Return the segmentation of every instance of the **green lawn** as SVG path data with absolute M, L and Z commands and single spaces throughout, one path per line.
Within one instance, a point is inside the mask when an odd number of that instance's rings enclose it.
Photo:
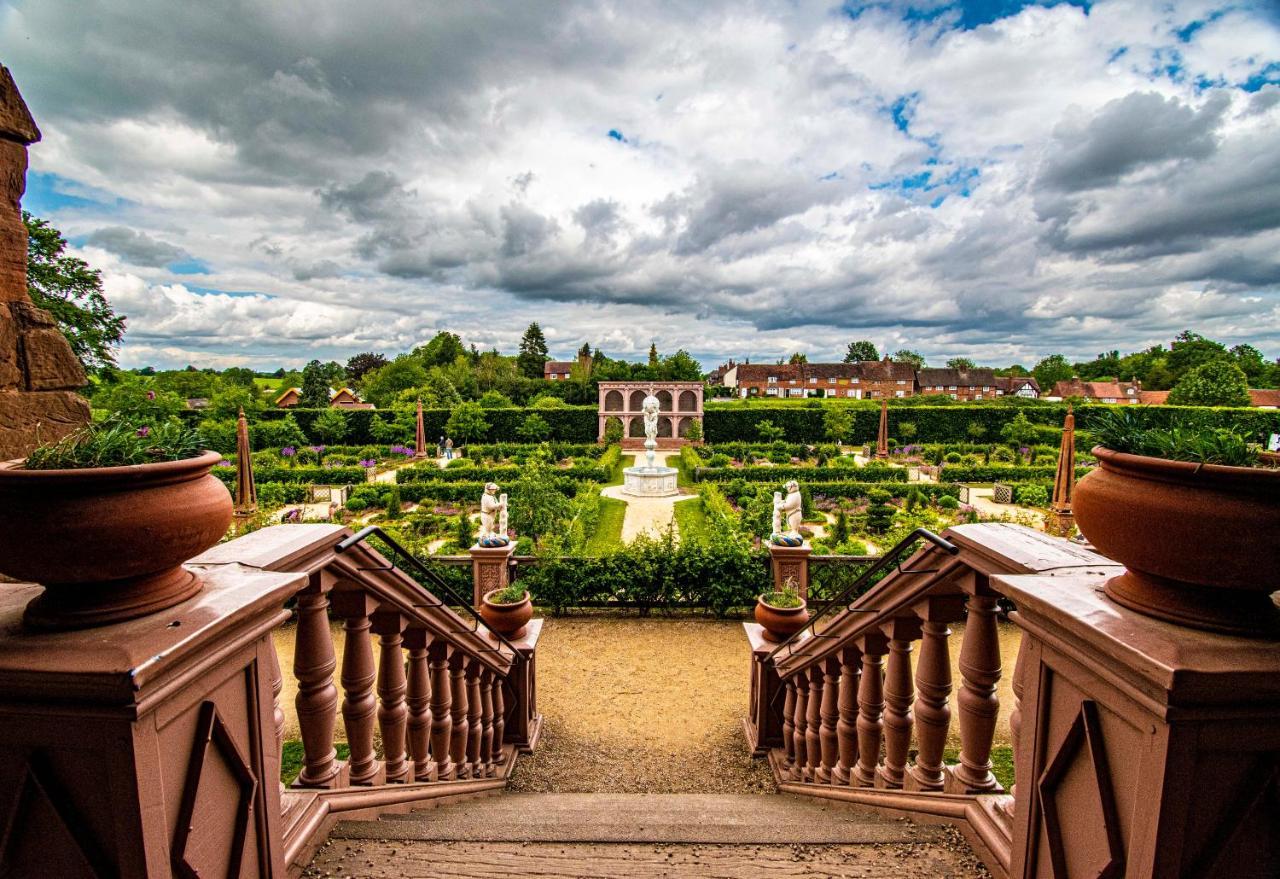
M 604 555 L 621 548 L 622 544 L 621 538 L 622 528 L 627 506 L 626 502 L 611 498 L 600 498 L 600 515 L 596 530 L 588 542 L 585 549 L 588 555 L 597 556 Z
M 623 469 L 634 465 L 636 456 L 624 454 L 620 456 L 619 461 L 607 485 L 622 485 L 624 481 Z
M 705 542 L 707 534 L 707 522 L 700 498 L 696 498 L 677 502 L 674 506 L 674 518 L 677 526 L 681 541 L 686 542 Z
M 994 745 L 990 757 L 992 764 L 992 773 L 1004 788 L 1007 793 L 1015 782 L 1014 774 L 1013 753 L 1012 747 L 1008 745 Z M 946 748 L 944 752 L 943 759 L 945 763 L 952 764 L 959 763 L 959 749 Z
M 303 763 L 303 745 L 301 741 L 292 739 L 284 741 L 281 765 L 281 781 L 289 785 L 301 770 Z M 339 742 L 335 744 L 338 759 L 344 760 L 348 758 L 350 753 L 349 746 L 343 742 Z

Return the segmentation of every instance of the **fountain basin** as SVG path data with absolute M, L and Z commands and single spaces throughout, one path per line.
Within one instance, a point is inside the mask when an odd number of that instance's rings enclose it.
M 678 471 L 674 468 L 663 466 L 632 466 L 624 469 L 624 482 L 623 493 L 634 497 L 663 497 L 678 495 L 677 478 Z

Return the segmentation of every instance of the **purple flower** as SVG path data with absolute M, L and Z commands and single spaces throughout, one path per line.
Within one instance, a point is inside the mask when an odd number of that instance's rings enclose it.
M 292 457 L 296 455 L 296 449 L 291 446 L 287 446 L 282 448 L 280 452 L 281 456 L 286 457 Z
M 1019 452 L 1021 455 L 1026 456 L 1030 453 L 1030 449 L 1027 447 L 1020 447 Z
M 219 462 L 217 466 L 224 467 L 228 467 L 233 466 L 229 460 L 224 458 Z
M 151 430 L 149 426 L 144 426 L 137 429 L 136 433 L 138 437 L 145 438 L 150 434 Z
M 375 459 L 362 459 L 359 463 L 360 466 L 366 468 L 371 468 L 375 467 L 377 463 Z
M 314 445 L 309 447 L 310 451 L 318 455 L 322 455 L 324 452 L 326 447 L 323 445 Z
M 146 396 L 149 401 L 152 401 L 156 399 L 156 392 L 152 390 L 148 390 L 146 393 Z

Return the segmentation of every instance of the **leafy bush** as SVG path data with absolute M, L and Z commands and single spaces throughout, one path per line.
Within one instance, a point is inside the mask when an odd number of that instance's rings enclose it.
M 1100 445 L 1115 451 L 1172 460 L 1247 467 L 1257 465 L 1258 453 L 1249 447 L 1249 438 L 1242 432 L 1227 427 L 1174 427 L 1162 430 L 1145 427 L 1134 409 L 1115 409 L 1094 421 L 1092 429 Z
M 1039 484 L 1021 484 L 1014 486 L 1013 497 L 1016 504 L 1033 507 L 1047 507 L 1050 499 L 1050 492 L 1048 488 Z
M 254 471 L 256 482 L 269 482 L 326 485 L 358 485 L 366 482 L 367 476 L 363 467 L 316 467 L 312 466 L 284 467 L 254 465 Z M 226 484 L 233 484 L 236 477 L 235 467 L 215 467 L 212 473 Z
M 760 440 L 764 442 L 771 442 L 784 439 L 785 431 L 783 428 L 776 425 L 771 421 L 766 419 L 761 421 L 756 424 L 756 433 Z
M 937 505 L 943 509 L 954 510 L 959 507 L 959 502 L 957 498 L 950 496 L 943 496 L 937 499 Z

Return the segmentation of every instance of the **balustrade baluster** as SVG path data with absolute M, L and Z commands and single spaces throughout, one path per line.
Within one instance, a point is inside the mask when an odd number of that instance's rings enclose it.
M 821 763 L 819 770 L 819 782 L 832 783 L 834 769 L 838 761 L 838 746 L 837 725 L 839 717 L 838 704 L 840 673 L 840 660 L 836 657 L 830 657 L 822 663 L 823 683 L 820 709 L 821 725 L 820 737 Z
M 294 784 L 299 787 L 332 787 L 341 772 L 334 746 L 337 705 L 337 689 L 333 682 L 336 660 L 327 615 L 329 601 L 317 575 L 298 597 L 294 673 L 299 685 L 295 702 L 304 754 L 303 768 Z
M 386 783 L 404 783 L 409 781 L 410 764 L 407 760 L 406 745 L 408 710 L 406 705 L 407 685 L 402 633 L 406 622 L 399 613 L 380 613 L 374 614 L 373 627 L 379 637 L 380 651 L 377 684 L 379 703 L 377 714 L 379 729 L 382 741 Z
M 376 674 L 370 635 L 371 623 L 367 612 L 347 616 L 344 623 L 345 639 L 341 678 L 344 694 L 342 710 L 350 751 L 349 764 L 350 782 L 353 786 L 374 784 L 379 774 L 379 765 L 374 752 L 374 725 L 377 703 L 374 693 Z
M 833 782 L 845 786 L 850 783 L 851 772 L 857 760 L 858 752 L 856 721 L 858 712 L 857 695 L 861 657 L 856 647 L 847 647 L 842 650 L 838 702 L 838 721 L 836 727 L 838 746 L 838 762 L 833 772 Z
M 806 715 L 806 748 L 807 760 L 806 777 L 813 782 L 821 782 L 821 710 L 823 698 L 823 677 L 821 663 L 811 666 L 809 673 L 809 683 L 810 689 Z
M 950 630 L 944 622 L 929 620 L 923 624 L 922 639 L 916 671 L 916 689 L 915 716 L 918 745 L 917 759 L 909 771 L 916 787 L 926 791 L 941 791 L 944 785 L 943 756 L 950 718 L 949 699 L 952 687 L 949 652 L 949 640 Z
M 433 639 L 428 648 L 431 683 L 431 751 L 436 767 L 436 777 L 440 780 L 452 780 L 456 778 L 457 768 L 452 759 L 451 748 L 453 729 L 451 671 L 451 645 L 439 639 Z
M 918 622 L 912 618 L 893 621 L 886 629 L 891 636 L 885 675 L 884 697 L 886 708 L 883 720 L 885 751 L 885 761 L 879 775 L 886 788 L 902 788 L 910 746 L 913 722 L 911 710 L 914 692 L 910 659 L 913 646 L 911 638 L 919 632 Z
M 479 747 L 479 764 L 483 766 L 485 777 L 493 777 L 495 773 L 495 767 L 492 758 L 492 749 L 494 734 L 493 722 L 494 716 L 492 689 L 493 671 L 484 668 L 479 676 L 479 691 L 481 707 L 481 733 Z
M 796 688 L 794 682 L 789 679 L 783 683 L 785 690 L 782 724 L 782 731 L 784 747 L 786 770 L 788 776 L 794 766 L 796 757 L 794 737 L 795 731 L 794 719 L 796 696 Z
M 452 696 L 452 736 L 449 747 L 450 757 L 456 768 L 456 779 L 471 779 L 471 766 L 468 760 L 467 750 L 469 731 L 469 698 L 466 675 L 469 659 L 458 651 L 450 658 L 450 684 Z
M 809 683 L 807 677 L 803 672 L 794 677 L 795 686 L 794 733 L 793 737 L 795 754 L 795 760 L 792 771 L 792 779 L 796 781 L 807 781 L 807 706 L 809 690 Z
M 268 642 L 269 657 L 268 672 L 272 694 L 273 706 L 273 730 L 276 742 L 276 753 L 278 760 L 283 758 L 283 747 L 285 716 L 280 698 L 283 691 L 283 676 L 277 652 L 273 643 Z M 285 790 L 281 780 L 278 785 L 280 790 Z
M 968 611 L 959 664 L 962 680 L 957 700 L 960 726 L 961 749 L 960 762 L 952 774 L 958 784 L 966 793 L 981 793 L 999 790 L 1001 786 L 992 774 L 990 756 L 999 708 L 996 686 L 1001 674 L 1001 667 L 996 619 L 996 596 L 979 591 L 968 598 L 967 606 Z M 984 586 L 979 581 L 978 590 Z
M 437 777 L 437 768 L 430 751 L 430 744 L 433 721 L 431 702 L 433 697 L 427 643 L 428 635 L 424 629 L 409 629 L 404 636 L 404 642 L 409 654 L 407 684 L 407 745 L 412 764 L 412 777 L 414 781 L 435 781 Z
M 881 745 L 882 717 L 885 705 L 883 698 L 883 656 L 885 649 L 882 638 L 866 638 L 863 647 L 862 658 L 863 664 L 858 697 L 859 710 L 856 726 L 858 734 L 859 756 L 853 775 L 853 782 L 858 786 L 873 786 L 876 778 Z
M 1029 638 L 1022 638 L 1020 643 L 1011 686 L 1013 697 L 1013 704 L 1009 719 L 1011 743 L 1015 772 L 1018 766 L 1021 743 L 1022 715 L 1021 706 L 1025 691 L 1027 675 L 1031 674 L 1034 664 L 1028 660 L 1026 655 Z M 1018 784 L 1014 783 L 1010 789 L 1011 799 L 1003 805 L 1006 812 L 1012 819 Z
M 494 720 L 492 746 L 490 759 L 496 768 L 505 764 L 505 752 L 503 748 L 505 732 L 505 703 L 503 691 L 504 681 L 502 677 L 495 674 L 492 683 L 492 695 Z
M 468 663 L 466 679 L 468 694 L 468 718 L 467 761 L 471 768 L 471 778 L 483 778 L 485 774 L 484 762 L 482 758 L 483 714 L 482 698 L 480 680 L 482 668 L 477 659 Z

